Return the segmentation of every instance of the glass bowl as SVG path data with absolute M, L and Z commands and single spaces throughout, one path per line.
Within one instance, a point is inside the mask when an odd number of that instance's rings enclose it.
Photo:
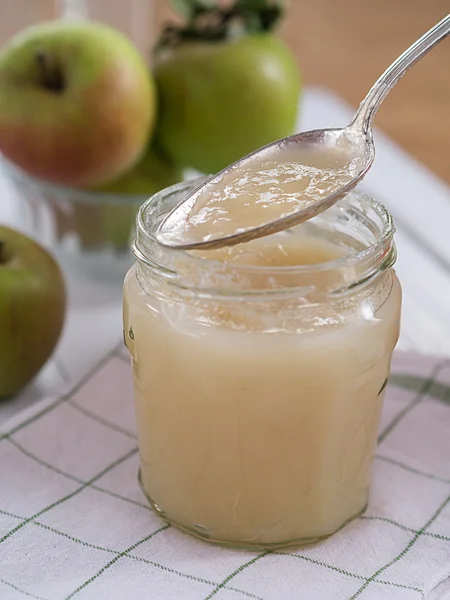
M 1 173 L 8 183 L 9 192 L 13 197 L 9 199 L 15 207 L 20 216 L 20 227 L 35 239 L 53 251 L 58 259 L 69 269 L 81 271 L 83 275 L 97 279 L 115 279 L 124 277 L 132 261 L 130 245 L 134 229 L 135 217 L 139 206 L 156 191 L 149 188 L 148 194 L 137 195 L 73 189 L 36 179 L 14 165 L 0 155 L 0 165 Z

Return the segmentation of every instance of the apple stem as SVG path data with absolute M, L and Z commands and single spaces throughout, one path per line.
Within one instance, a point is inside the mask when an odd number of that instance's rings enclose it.
M 45 88 L 56 93 L 60 93 L 64 91 L 65 84 L 62 72 L 56 64 L 52 64 L 51 59 L 47 53 L 43 51 L 38 51 L 35 56 L 41 72 L 42 82 Z
M 177 0 L 176 6 L 183 8 L 185 24 L 169 24 L 164 27 L 160 38 L 154 49 L 156 54 L 162 48 L 176 45 L 186 41 L 204 41 L 208 42 L 221 41 L 245 34 L 265 33 L 274 30 L 284 14 L 284 0 L 235 0 L 226 4 L 201 0 Z
M 5 245 L 3 240 L 0 240 L 0 263 L 1 265 L 4 261 L 5 263 L 5 253 L 4 251 Z

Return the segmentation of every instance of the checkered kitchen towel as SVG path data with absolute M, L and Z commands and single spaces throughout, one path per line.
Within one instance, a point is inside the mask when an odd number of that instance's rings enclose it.
M 134 424 L 130 369 L 124 348 L 115 348 L 76 387 L 57 399 L 43 401 L 0 428 L 0 600 L 88 600 L 206 600 L 212 598 L 219 600 L 299 600 L 337 600 L 353 598 L 364 600 L 448 599 L 450 568 L 450 360 L 397 354 L 385 404 L 376 459 L 372 498 L 367 513 L 321 544 L 282 552 L 247 552 L 214 547 L 194 539 L 163 523 L 149 508 L 137 484 L 138 453 Z

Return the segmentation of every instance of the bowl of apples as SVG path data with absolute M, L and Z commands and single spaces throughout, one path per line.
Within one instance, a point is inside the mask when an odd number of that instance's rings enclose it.
M 119 32 L 95 22 L 55 22 L 30 27 L 16 35 L 0 52 L 0 144 L 2 175 L 7 178 L 15 203 L 23 205 L 23 220 L 35 238 L 56 250 L 57 254 L 85 271 L 108 275 L 116 271 L 123 275 L 125 265 L 130 262 L 129 241 L 136 212 L 141 203 L 157 191 L 182 179 L 181 171 L 156 153 L 151 144 L 156 115 L 156 89 L 147 65 L 129 40 Z
M 2 173 L 8 180 L 10 194 L 14 196 L 13 203 L 20 207 L 22 228 L 39 242 L 52 249 L 66 267 L 90 278 L 100 278 L 104 280 L 122 279 L 132 260 L 130 247 L 134 230 L 135 217 L 140 206 L 147 198 L 161 189 L 178 182 L 182 179 L 182 172 L 159 157 L 153 150 L 149 150 L 134 168 L 117 179 L 91 190 L 60 185 L 34 177 L 2 156 L 0 164 Z
M 294 132 L 300 88 L 298 68 L 288 48 L 273 32 L 283 13 L 282 3 L 272 0 L 236 0 L 225 5 L 186 0 L 176 5 L 184 7 L 183 22 L 166 26 L 161 32 L 150 67 L 128 38 L 112 28 L 93 21 L 57 21 L 31 26 L 18 34 L 0 50 L 0 172 L 7 178 L 18 205 L 23 204 L 23 220 L 28 222 L 27 229 L 40 241 L 53 248 L 57 255 L 96 277 L 117 273 L 123 276 L 131 260 L 130 245 L 136 212 L 144 200 L 162 189 L 182 180 L 187 172 L 214 173 L 253 150 Z

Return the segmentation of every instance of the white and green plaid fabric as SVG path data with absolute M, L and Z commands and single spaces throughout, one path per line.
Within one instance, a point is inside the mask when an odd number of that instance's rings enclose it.
M 59 398 L 42 400 L 4 425 L 0 431 L 0 600 L 160 600 L 244 600 L 250 598 L 257 600 L 332 600 L 336 599 L 389 600 L 444 599 L 450 573 L 450 360 L 397 353 L 382 418 L 371 499 L 367 513 L 321 544 L 282 552 L 247 552 L 214 547 L 194 539 L 163 523 L 149 508 L 137 484 L 138 453 L 134 422 L 130 369 L 125 349 L 117 346 L 102 359 L 80 383 Z

